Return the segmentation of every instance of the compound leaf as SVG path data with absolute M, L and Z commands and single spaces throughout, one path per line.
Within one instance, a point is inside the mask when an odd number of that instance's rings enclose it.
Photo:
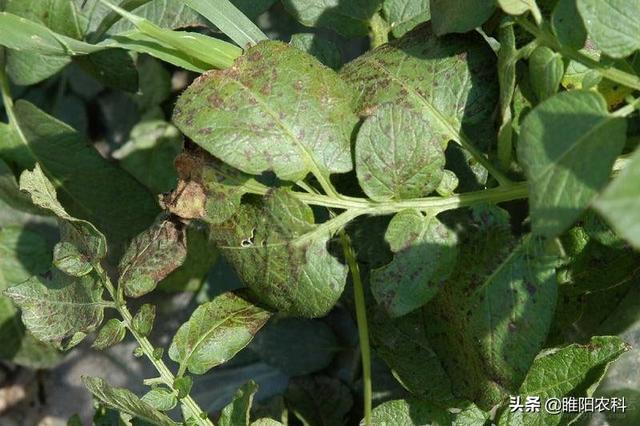
M 622 58 L 628 56 L 640 48 L 640 39 L 638 35 L 640 31 L 640 3 L 635 1 L 615 0 L 577 0 L 577 7 L 583 19 L 588 34 L 602 52 L 614 58 Z
M 609 115 L 604 98 L 596 92 L 581 90 L 560 93 L 540 104 L 528 114 L 522 125 L 518 150 L 518 156 L 524 168 L 529 183 L 532 226 L 535 233 L 548 237 L 554 237 L 568 228 L 580 215 L 607 181 L 614 162 L 624 145 L 626 138 L 626 120 Z
M 199 306 L 194 312 L 188 322 L 182 325 L 177 332 L 169 350 L 169 357 L 180 364 L 182 370 L 188 369 L 192 374 L 203 374 L 212 368 L 227 361 L 248 344 L 256 333 L 266 322 L 270 316 L 268 312 L 249 303 L 231 293 L 225 293 L 206 303 Z
M 272 169 L 280 179 L 295 181 L 304 178 L 310 171 L 324 175 L 349 171 L 352 167 L 350 151 L 350 135 L 356 120 L 352 110 L 352 91 L 335 73 L 304 52 L 280 42 L 264 41 L 246 51 L 230 69 L 210 72 L 197 79 L 178 100 L 174 113 L 174 121 L 182 132 L 211 154 L 245 173 L 256 174 Z
M 493 13 L 496 7 L 496 0 L 431 0 L 431 18 L 434 30 L 437 35 L 443 35 L 449 33 L 462 33 L 470 31 L 477 27 L 481 26 Z

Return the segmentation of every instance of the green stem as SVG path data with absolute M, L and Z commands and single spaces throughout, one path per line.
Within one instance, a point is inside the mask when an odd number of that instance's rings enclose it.
M 353 283 L 357 325 L 359 336 L 362 365 L 364 404 L 364 426 L 371 426 L 372 396 L 371 359 L 368 326 L 366 312 L 366 306 L 363 287 L 358 264 L 354 251 L 349 238 L 343 230 L 340 235 L 344 253 L 352 278 Z
M 640 77 L 623 71 L 616 68 L 607 66 L 576 50 L 566 46 L 561 45 L 553 35 L 546 31 L 536 26 L 525 18 L 516 18 L 519 25 L 538 39 L 541 44 L 548 46 L 569 59 L 579 62 L 588 67 L 598 72 L 605 78 L 636 90 L 640 90 Z
M 125 325 L 136 340 L 145 355 L 160 375 L 158 379 L 162 383 L 169 388 L 173 389 L 175 377 L 163 361 L 154 357 L 154 347 L 148 339 L 137 332 L 133 326 L 133 318 L 131 313 L 128 309 L 123 300 L 119 297 L 116 289 L 105 272 L 100 265 L 95 265 L 95 270 L 100 276 L 104 286 L 111 297 L 114 301 L 117 309 L 121 316 Z M 196 420 L 198 425 L 203 426 L 214 426 L 210 420 L 201 416 L 204 412 L 190 395 L 188 395 L 179 401 L 185 408 L 188 413 Z
M 388 43 L 389 38 L 388 34 L 390 29 L 388 24 L 380 14 L 376 12 L 370 20 L 370 31 L 371 49 L 376 48 L 384 44 Z

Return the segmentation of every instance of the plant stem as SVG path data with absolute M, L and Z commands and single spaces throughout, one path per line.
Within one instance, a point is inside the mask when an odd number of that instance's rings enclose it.
M 120 314 L 126 327 L 137 341 L 145 355 L 160 375 L 158 379 L 160 381 L 169 388 L 173 389 L 175 377 L 163 361 L 154 357 L 154 347 L 148 339 L 137 332 L 132 325 L 133 319 L 131 313 L 122 299 L 118 297 L 117 291 L 106 273 L 100 265 L 94 265 L 96 271 L 100 276 L 107 291 L 116 304 L 116 308 Z M 203 426 L 214 426 L 210 420 L 201 416 L 204 412 L 190 395 L 187 395 L 179 401 L 185 408 L 188 413 L 196 419 L 198 425 Z
M 353 283 L 357 325 L 358 328 L 362 365 L 364 404 L 364 426 L 371 426 L 372 396 L 371 359 L 368 326 L 366 312 L 366 306 L 363 287 L 358 264 L 354 251 L 349 238 L 343 230 L 340 235 L 344 253 L 352 278 Z

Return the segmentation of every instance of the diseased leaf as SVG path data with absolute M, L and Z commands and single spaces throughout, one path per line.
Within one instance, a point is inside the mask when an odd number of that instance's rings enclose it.
M 104 324 L 98 333 L 95 340 L 92 345 L 92 348 L 99 350 L 104 350 L 113 346 L 121 342 L 124 338 L 126 334 L 126 328 L 122 321 L 112 318 Z
M 473 425 L 481 425 L 485 424 L 489 416 L 473 404 L 469 403 L 465 406 L 454 410 L 448 410 L 440 405 L 417 399 L 410 399 L 408 400 L 398 400 L 388 401 L 374 408 L 372 415 L 372 423 L 378 425 L 401 425 L 410 426 L 433 425 L 450 425 L 454 426 Z
M 545 354 L 536 359 L 519 391 L 522 396 L 539 396 L 543 407 L 548 397 L 561 398 L 568 395 L 575 397 L 592 395 L 596 385 L 600 382 L 608 365 L 629 349 L 628 345 L 615 336 L 591 337 L 590 342 L 584 345 L 574 344 Z M 512 412 L 506 410 L 500 418 L 499 425 L 528 425 L 555 425 L 563 423 L 563 418 L 569 416 L 546 413 L 543 409 L 540 413 Z
M 610 223 L 612 227 L 618 234 L 622 236 L 636 248 L 640 250 L 640 149 L 637 149 L 632 156 L 629 163 L 615 180 L 609 184 L 603 193 L 596 199 L 594 204 L 599 213 Z
M 371 272 L 371 290 L 378 303 L 383 305 L 391 317 L 397 317 L 408 313 L 428 302 L 437 292 L 454 268 L 457 260 L 456 235 L 445 226 L 434 216 L 425 216 L 417 210 L 404 210 L 395 215 L 389 225 L 385 237 L 395 255 L 391 263 L 381 268 L 375 269 Z
M 142 401 L 148 404 L 152 407 L 158 410 L 163 411 L 168 411 L 173 409 L 177 404 L 177 399 L 175 394 L 167 389 L 165 388 L 157 387 L 152 389 L 141 398 Z
M 443 35 L 449 33 L 462 33 L 470 31 L 477 27 L 481 26 L 493 13 L 496 7 L 496 0 L 431 0 L 430 6 L 431 14 L 431 19 L 435 33 L 438 35 Z
M 134 238 L 122 259 L 119 266 L 120 275 L 119 283 L 128 297 L 140 297 L 154 290 L 158 283 L 183 263 L 187 254 L 187 247 L 185 239 L 185 232 L 182 224 L 161 216 L 151 227 Z
M 134 330 L 144 337 L 147 337 L 150 333 L 153 327 L 154 322 L 156 315 L 156 309 L 155 305 L 147 304 L 143 304 L 140 308 L 134 317 L 132 323 Z
M 21 284 L 7 289 L 5 293 L 22 311 L 22 320 L 30 332 L 38 339 L 45 342 L 50 342 L 58 346 L 67 346 L 64 342 L 80 333 L 84 334 L 92 331 L 102 322 L 104 305 L 101 298 L 103 290 L 101 284 L 93 274 L 86 275 L 78 278 L 68 276 L 53 268 L 50 279 L 36 276 Z M 71 339 L 76 343 L 76 339 Z
M 266 41 L 251 48 L 227 70 L 210 72 L 197 79 L 179 98 L 174 111 L 174 121 L 183 133 L 214 156 L 245 173 L 256 174 L 271 170 L 282 179 L 295 181 L 303 178 L 310 172 L 323 175 L 346 172 L 352 169 L 350 150 L 350 135 L 356 120 L 352 110 L 351 90 L 334 73 L 303 52 L 280 42 Z
M 57 268 L 68 275 L 79 277 L 86 275 L 93 270 L 93 266 L 87 257 L 81 253 L 75 245 L 69 242 L 58 242 L 54 248 L 53 257 L 53 265 Z
M 283 0 L 283 4 L 289 13 L 302 24 L 311 27 L 319 27 L 331 29 L 341 34 L 346 37 L 354 37 L 367 36 L 369 29 L 369 22 L 371 18 L 381 7 L 382 0 L 355 0 L 351 1 L 329 0 Z
M 353 404 L 353 398 L 348 387 L 337 379 L 324 376 L 302 376 L 291 379 L 285 397 L 288 405 L 295 415 L 303 424 L 308 426 L 331 425 L 342 425 Z M 319 395 L 324 396 L 319 399 Z
M 640 48 L 640 39 L 638 35 L 640 31 L 640 3 L 635 1 L 615 0 L 577 0 L 577 8 L 584 21 L 587 32 L 602 52 L 614 58 L 622 58 L 628 56 Z
M 339 69 L 342 64 L 342 53 L 341 49 L 328 39 L 318 34 L 308 33 L 300 33 L 292 35 L 290 43 L 293 46 L 313 56 L 325 65 L 335 70 Z
M 258 389 L 258 385 L 255 382 L 251 381 L 241 387 L 234 395 L 232 402 L 223 408 L 218 423 L 219 426 L 250 426 L 250 411 L 253 403 L 253 399 Z
M 532 226 L 534 233 L 552 238 L 565 230 L 577 219 L 607 181 L 615 159 L 622 149 L 626 138 L 626 120 L 608 115 L 605 100 L 596 92 L 580 90 L 560 93 L 537 106 L 525 119 L 522 126 L 518 148 L 518 156 L 524 168 L 529 183 Z
M 392 32 L 395 37 L 399 38 L 419 24 L 430 20 L 430 4 L 429 0 L 384 0 L 382 7 L 386 20 L 389 24 Z
M 495 55 L 483 40 L 476 34 L 435 37 L 427 24 L 409 33 L 402 38 L 366 53 L 345 66 L 341 72 L 342 77 L 358 91 L 357 110 L 362 115 L 367 116 L 380 105 L 390 103 L 416 109 L 431 125 L 432 130 L 440 134 L 443 142 L 454 140 L 465 146 L 473 145 L 485 150 L 495 138 L 493 119 L 495 106 L 498 101 L 498 87 L 495 70 Z
M 585 26 L 577 8 L 577 0 L 558 0 L 553 12 L 551 19 L 552 29 L 558 40 L 562 44 L 579 50 L 585 46 L 587 35 Z
M 386 201 L 392 199 L 419 198 L 427 195 L 436 189 L 442 179 L 445 160 L 444 150 L 446 146 L 439 134 L 433 130 L 429 122 L 418 113 L 409 109 L 386 103 L 376 110 L 363 124 L 358 132 L 355 148 L 355 162 L 358 179 L 361 187 L 370 198 L 377 201 Z
M 225 293 L 206 303 L 199 306 L 194 312 L 188 322 L 184 323 L 177 332 L 169 350 L 169 357 L 180 364 L 182 370 L 187 369 L 194 374 L 203 374 L 212 368 L 227 361 L 248 344 L 256 333 L 266 322 L 271 314 L 230 293 Z
M 212 235 L 220 251 L 252 293 L 262 302 L 281 312 L 296 316 L 311 317 L 324 316 L 335 305 L 345 287 L 347 268 L 329 254 L 326 246 L 329 236 L 314 224 L 313 211 L 282 189 L 271 192 L 264 200 L 242 205 L 235 216 L 225 223 L 212 227 Z
M 122 388 L 114 388 L 101 378 L 95 377 L 83 377 L 82 380 L 84 384 L 98 401 L 122 412 L 159 426 L 173 426 L 178 425 L 167 416 L 146 402 L 143 401 L 129 390 Z

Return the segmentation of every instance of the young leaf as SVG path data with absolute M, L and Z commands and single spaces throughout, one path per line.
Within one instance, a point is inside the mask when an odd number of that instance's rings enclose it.
M 117 410 L 158 426 L 177 426 L 178 424 L 170 419 L 170 418 L 128 390 L 123 388 L 115 388 L 108 384 L 104 379 L 96 377 L 83 377 L 82 380 L 85 385 L 98 401 Z
M 474 425 L 484 425 L 487 421 L 489 415 L 481 410 L 473 404 L 467 402 L 467 405 L 457 409 L 453 412 L 442 407 L 442 405 L 418 399 L 409 399 L 407 400 L 396 400 L 388 401 L 374 408 L 372 415 L 372 422 L 376 425 L 399 425 L 410 426 L 433 425 L 451 425 L 455 426 Z
M 189 320 L 180 327 L 175 336 L 169 350 L 169 355 L 171 359 L 179 363 L 182 371 L 187 369 L 194 374 L 203 374 L 212 368 L 227 361 L 248 344 L 256 333 L 266 322 L 270 316 L 268 312 L 250 304 L 232 293 L 225 293 L 206 303 L 199 306 L 194 312 Z
M 144 304 L 139 310 L 134 317 L 132 323 L 134 330 L 144 337 L 147 337 L 150 333 L 152 329 L 156 314 L 156 309 L 155 305 L 148 304 Z
M 614 181 L 609 184 L 605 190 L 596 200 L 594 204 L 597 210 L 611 225 L 614 230 L 628 241 L 634 247 L 640 251 L 640 149 L 636 149 L 629 162 L 624 169 Z
M 585 26 L 577 8 L 577 0 L 559 0 L 553 10 L 551 21 L 553 31 L 560 43 L 578 50 L 582 49 L 585 45 L 587 35 Z
M 174 112 L 174 121 L 181 131 L 208 152 L 230 165 L 247 173 L 256 174 L 273 170 L 280 179 L 296 181 L 303 178 L 310 172 L 324 176 L 351 170 L 350 135 L 356 120 L 352 111 L 351 90 L 334 73 L 300 50 L 279 42 L 266 41 L 247 50 L 246 54 L 239 58 L 231 69 L 207 73 L 195 81 L 178 100 Z
M 128 297 L 140 297 L 154 290 L 158 283 L 183 263 L 187 254 L 187 249 L 183 225 L 161 216 L 148 230 L 142 232 L 132 240 L 119 265 L 119 283 Z
M 581 396 L 591 396 L 595 388 L 602 378 L 608 365 L 624 353 L 629 350 L 629 346 L 617 337 L 613 336 L 591 337 L 590 343 L 584 345 L 574 344 L 568 346 L 546 354 L 536 359 L 518 393 L 524 396 L 539 396 L 543 407 L 546 400 L 551 397 L 560 398 L 569 395 L 576 397 Z M 514 425 L 516 426 L 533 424 L 550 425 L 560 424 L 564 416 L 545 412 L 535 413 L 516 412 L 512 413 L 506 409 L 499 421 L 500 426 Z
M 584 21 L 585 26 L 590 37 L 605 54 L 614 58 L 625 58 L 640 48 L 640 39 L 638 35 L 640 31 L 640 3 L 635 1 L 615 0 L 577 0 L 577 8 Z
M 178 377 L 174 380 L 173 387 L 177 392 L 177 398 L 182 399 L 190 394 L 193 384 L 193 379 L 189 376 L 181 376 L 183 377 Z
M 319 34 L 305 33 L 300 33 L 292 35 L 292 36 L 289 44 L 313 56 L 325 65 L 335 70 L 339 69 L 343 62 L 341 49 L 328 39 Z
M 500 7 L 507 13 L 511 15 L 521 15 L 527 12 L 531 12 L 536 22 L 540 23 L 542 20 L 541 12 L 537 5 L 536 0 L 497 0 Z
M 382 7 L 385 17 L 390 26 L 394 37 L 399 38 L 419 24 L 430 20 L 430 9 L 429 0 L 384 0 Z
M 57 268 L 68 275 L 79 277 L 86 275 L 93 270 L 93 266 L 87 257 L 81 253 L 75 245 L 66 241 L 61 241 L 54 247 L 53 258 L 53 265 Z
M 369 31 L 369 22 L 372 17 L 380 8 L 382 0 L 365 0 L 341 1 L 333 0 L 329 1 L 323 0 L 283 0 L 283 3 L 288 12 L 297 20 L 304 25 L 312 27 L 318 27 L 327 28 L 335 31 L 346 37 L 357 37 L 366 36 Z
M 253 403 L 253 399 L 258 389 L 258 385 L 254 382 L 250 381 L 240 388 L 234 395 L 232 402 L 223 408 L 218 422 L 218 426 L 249 426 L 250 422 L 250 411 Z
M 98 333 L 96 338 L 91 347 L 98 350 L 104 350 L 113 346 L 121 342 L 124 338 L 126 334 L 126 328 L 122 321 L 112 318 L 104 324 Z
M 291 379 L 285 397 L 287 404 L 304 425 L 342 425 L 353 404 L 353 398 L 348 387 L 337 379 L 324 376 L 302 376 Z M 323 395 L 323 398 L 317 398 L 318 395 Z
M 438 36 L 450 33 L 462 33 L 470 31 L 477 27 L 481 26 L 493 13 L 496 7 L 496 0 L 431 0 L 431 19 L 434 30 Z
M 59 346 L 66 346 L 63 341 L 74 337 L 79 333 L 87 333 L 94 330 L 103 320 L 103 303 L 101 298 L 103 290 L 101 284 L 93 274 L 78 278 L 68 276 L 53 268 L 51 272 L 51 278 L 33 277 L 18 286 L 10 287 L 5 293 L 22 311 L 22 320 L 30 332 L 39 340 L 53 343 Z M 74 343 L 79 343 L 74 339 Z
M 160 411 L 167 411 L 171 410 L 176 406 L 178 401 L 175 393 L 170 391 L 165 388 L 157 387 L 152 389 L 141 398 L 142 401 L 148 404 L 154 408 Z
M 389 225 L 385 237 L 395 255 L 394 260 L 389 264 L 381 268 L 375 269 L 371 272 L 371 290 L 378 303 L 382 304 L 391 317 L 397 317 L 408 313 L 428 302 L 440 288 L 455 266 L 457 258 L 456 235 L 445 226 L 434 216 L 425 216 L 417 210 L 404 210 L 395 215 Z
M 221 225 L 212 226 L 212 234 L 220 251 L 234 268 L 242 280 L 260 301 L 281 312 L 304 317 L 316 317 L 326 315 L 338 300 L 345 286 L 347 269 L 330 254 L 326 247 L 329 235 L 314 223 L 313 211 L 308 207 L 282 189 L 271 192 L 263 201 L 242 205 L 235 216 Z
M 539 101 L 541 102 L 555 94 L 558 90 L 564 74 L 564 63 L 561 55 L 544 46 L 538 46 L 532 53 L 529 58 L 529 73 L 531 86 Z
M 376 110 L 363 124 L 358 132 L 355 148 L 355 162 L 358 179 L 361 187 L 370 198 L 377 201 L 386 201 L 392 199 L 419 198 L 427 195 L 436 189 L 442 179 L 445 162 L 444 150 L 445 146 L 440 135 L 433 130 L 429 122 L 418 113 L 413 110 L 391 104 L 385 104 Z
M 532 226 L 535 233 L 552 238 L 568 228 L 580 215 L 607 181 L 615 159 L 622 149 L 626 138 L 626 120 L 610 116 L 605 101 L 597 92 L 579 90 L 560 93 L 537 106 L 524 120 L 518 146 L 518 156 L 524 168 L 529 183 Z

